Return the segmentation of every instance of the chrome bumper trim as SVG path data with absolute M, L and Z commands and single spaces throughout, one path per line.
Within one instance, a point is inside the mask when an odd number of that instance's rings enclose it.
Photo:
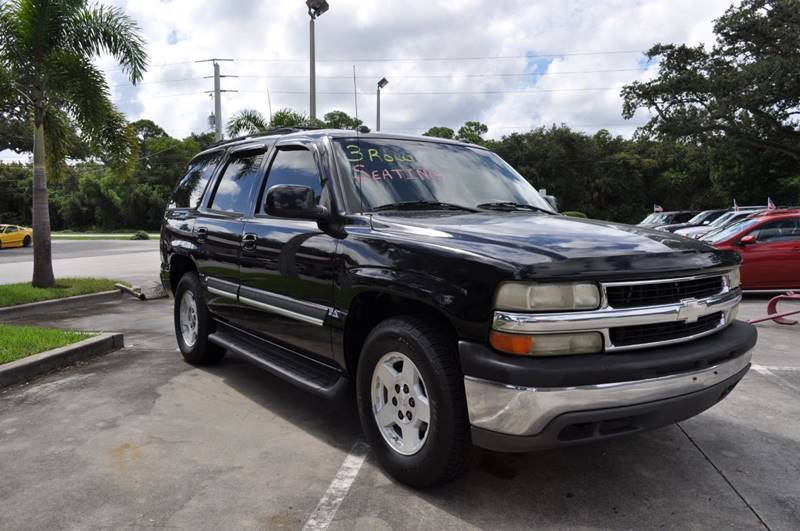
M 692 340 L 720 330 L 730 323 L 729 314 L 740 302 L 742 297 L 739 288 L 703 299 L 686 299 L 680 302 L 666 305 L 625 309 L 604 308 L 598 310 L 540 314 L 495 311 L 493 321 L 493 328 L 499 331 L 523 334 L 594 331 L 602 333 L 605 339 L 605 351 L 621 351 L 677 343 Z M 681 321 L 695 322 L 699 317 L 722 311 L 723 315 L 718 326 L 711 330 L 698 334 L 665 341 L 621 346 L 614 346 L 610 340 L 609 328 Z
M 538 434 L 556 417 L 564 413 L 634 405 L 675 397 L 704 389 L 730 378 L 749 366 L 753 354 L 749 351 L 735 359 L 701 370 L 643 380 L 593 385 L 556 388 L 534 388 L 506 385 L 465 375 L 465 387 L 469 418 L 473 426 L 510 435 L 529 436 Z

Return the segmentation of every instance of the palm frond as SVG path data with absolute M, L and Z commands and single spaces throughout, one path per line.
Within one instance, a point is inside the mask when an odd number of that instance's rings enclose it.
M 78 9 L 67 21 L 67 46 L 78 54 L 92 56 L 105 52 L 111 54 L 120 64 L 133 84 L 141 80 L 147 65 L 148 58 L 144 41 L 140 35 L 137 23 L 118 8 L 100 5 Z
M 226 132 L 231 137 L 239 136 L 243 133 L 248 134 L 257 134 L 266 131 L 269 127 L 269 122 L 261 113 L 253 109 L 243 109 L 234 114 L 228 122 L 226 126 Z

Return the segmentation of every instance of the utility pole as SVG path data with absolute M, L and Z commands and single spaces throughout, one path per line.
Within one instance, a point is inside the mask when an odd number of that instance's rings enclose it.
M 227 77 L 239 77 L 231 75 L 221 75 L 219 62 L 231 62 L 233 59 L 212 58 L 210 59 L 196 61 L 197 63 L 206 62 L 213 62 L 213 76 L 205 76 L 206 80 L 213 77 L 214 81 L 214 90 L 205 92 L 214 94 L 215 121 L 215 138 L 218 142 L 223 139 L 221 101 L 221 93 L 226 92 L 239 92 L 236 90 L 221 90 L 220 78 Z
M 381 89 L 385 87 L 388 83 L 388 81 L 385 77 L 380 79 L 377 84 L 377 91 L 376 96 L 377 96 L 376 119 L 376 131 L 381 131 L 380 116 L 380 105 Z
M 306 4 L 308 8 L 308 14 L 310 18 L 309 25 L 310 64 L 310 89 L 309 112 L 310 118 L 313 122 L 316 118 L 315 64 L 315 19 L 324 13 L 329 9 L 329 5 L 326 0 L 306 0 Z

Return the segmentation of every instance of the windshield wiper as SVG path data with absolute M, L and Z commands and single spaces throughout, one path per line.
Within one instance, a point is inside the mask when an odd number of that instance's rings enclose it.
M 420 200 L 416 201 L 406 201 L 386 204 L 371 208 L 374 211 L 399 210 L 430 210 L 435 209 L 458 210 L 473 212 L 479 212 L 475 208 L 454 204 L 435 201 Z
M 554 214 L 553 212 L 533 205 L 518 203 L 511 201 L 501 201 L 499 202 L 495 202 L 483 203 L 476 206 L 479 208 L 484 209 L 508 211 L 525 210 L 537 211 L 549 214 Z

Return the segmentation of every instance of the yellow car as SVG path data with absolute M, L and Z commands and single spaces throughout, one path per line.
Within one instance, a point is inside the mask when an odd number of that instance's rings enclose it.
M 32 243 L 33 233 L 32 229 L 20 226 L 0 224 L 0 248 L 13 247 L 27 247 Z

